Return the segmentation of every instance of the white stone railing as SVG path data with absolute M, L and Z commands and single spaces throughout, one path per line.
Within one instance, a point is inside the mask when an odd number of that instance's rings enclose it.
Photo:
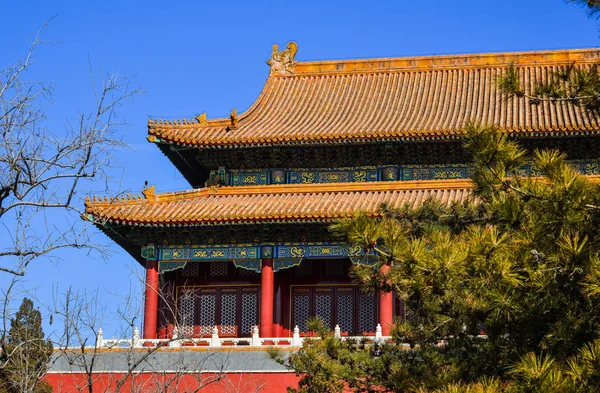
M 246 347 L 279 346 L 300 347 L 306 339 L 318 339 L 314 337 L 301 337 L 298 325 L 294 328 L 292 337 L 260 337 L 258 326 L 253 326 L 251 337 L 238 338 L 232 337 L 219 337 L 217 325 L 212 329 L 212 334 L 210 338 L 189 338 L 185 337 L 179 338 L 176 328 L 171 339 L 144 339 L 140 338 L 138 329 L 134 328 L 132 339 L 104 339 L 102 329 L 98 329 L 96 343 L 96 348 L 136 348 L 161 346 L 175 348 L 190 346 L 198 346 L 216 348 L 225 346 L 229 347 L 231 346 L 235 347 L 239 345 Z M 342 336 L 340 327 L 337 324 L 334 330 L 334 336 L 344 341 L 349 340 L 353 340 L 360 341 L 365 339 L 374 342 L 378 342 L 382 343 L 392 338 L 389 336 L 383 336 L 381 325 L 377 324 L 375 336 Z

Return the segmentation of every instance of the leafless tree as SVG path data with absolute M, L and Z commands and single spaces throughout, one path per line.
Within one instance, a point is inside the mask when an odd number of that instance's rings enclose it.
M 113 151 L 127 146 L 118 137 L 117 130 L 124 124 L 117 115 L 117 109 L 142 90 L 130 88 L 128 79 L 115 74 L 104 75 L 97 79 L 90 63 L 91 90 L 95 99 L 91 110 L 74 112 L 74 118 L 59 129 L 49 128 L 46 107 L 52 103 L 53 84 L 47 82 L 32 80 L 29 75 L 36 62 L 34 56 L 38 47 L 46 43 L 40 36 L 50 21 L 45 24 L 32 39 L 24 57 L 0 69 L 0 355 L 5 365 L 10 354 L 6 349 L 11 313 L 11 299 L 22 296 L 22 289 L 18 284 L 32 262 L 41 258 L 58 261 L 61 249 L 97 250 L 103 256 L 108 250 L 92 241 L 91 223 L 82 221 L 85 194 L 95 191 L 106 191 L 111 181 L 111 170 L 114 166 Z
M 79 392 L 94 393 L 110 392 L 115 393 L 160 392 L 164 393 L 184 391 L 196 393 L 211 385 L 220 383 L 223 390 L 230 392 L 247 391 L 257 392 L 262 388 L 263 383 L 253 383 L 250 390 L 247 383 L 229 380 L 226 374 L 229 353 L 225 351 L 213 352 L 203 352 L 203 356 L 184 351 L 163 351 L 174 340 L 184 341 L 191 337 L 185 337 L 176 317 L 174 321 L 175 329 L 182 332 L 179 336 L 151 346 L 136 346 L 132 334 L 136 328 L 136 316 L 140 314 L 139 301 L 140 293 L 134 290 L 124 297 L 114 315 L 108 315 L 97 292 L 89 292 L 77 293 L 70 290 L 57 302 L 53 312 L 64 326 L 64 331 L 56 340 L 56 345 L 59 349 L 53 360 L 62 362 L 61 367 L 68 365 L 68 371 L 78 376 L 69 381 Z M 110 340 L 109 348 L 99 341 L 101 323 L 107 319 L 117 321 L 116 338 Z M 123 367 L 110 373 L 101 372 L 116 361 Z M 158 361 L 157 356 L 161 350 L 169 358 L 164 361 Z M 165 300 L 165 294 L 159 293 L 160 299 Z M 165 301 L 167 308 L 170 304 Z
M 107 170 L 113 165 L 112 151 L 125 146 L 115 132 L 123 124 L 115 112 L 123 102 L 140 93 L 140 89 L 130 89 L 127 79 L 115 74 L 107 75 L 97 81 L 92 71 L 92 84 L 95 100 L 94 108 L 86 112 L 78 112 L 74 121 L 68 122 L 62 130 L 47 129 L 44 106 L 50 102 L 53 88 L 52 84 L 28 79 L 28 71 L 36 64 L 33 56 L 37 47 L 44 42 L 40 36 L 45 25 L 32 40 L 27 54 L 21 59 L 0 71 L 0 219 L 4 232 L 0 239 L 0 272 L 17 276 L 23 276 L 29 263 L 43 256 L 51 257 L 55 251 L 65 248 L 98 249 L 96 245 L 90 242 L 85 223 L 80 218 L 83 206 L 82 193 L 90 192 L 91 182 L 106 186 L 110 177 Z

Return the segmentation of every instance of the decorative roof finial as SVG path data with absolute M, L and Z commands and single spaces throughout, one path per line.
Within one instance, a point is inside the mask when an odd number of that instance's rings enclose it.
M 206 112 L 203 113 L 199 115 L 195 116 L 195 118 L 198 124 L 205 125 L 207 124 Z
M 294 58 L 297 51 L 297 44 L 291 40 L 287 45 L 287 48 L 279 52 L 279 47 L 276 43 L 272 47 L 272 53 L 271 58 L 267 62 L 271 67 L 272 71 L 282 74 L 289 74 L 293 73 L 293 69 L 295 64 Z
M 231 123 L 229 127 L 227 127 L 231 130 L 237 129 L 238 127 L 238 122 L 237 109 L 235 108 L 231 111 L 230 116 L 230 121 Z
M 154 199 L 155 195 L 155 185 L 148 187 L 147 182 L 145 183 L 145 187 L 142 191 L 142 193 L 146 199 Z

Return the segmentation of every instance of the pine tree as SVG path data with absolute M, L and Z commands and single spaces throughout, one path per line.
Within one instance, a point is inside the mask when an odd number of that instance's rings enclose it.
M 377 252 L 379 259 L 377 266 L 356 264 L 352 271 L 364 291 L 393 291 L 404 299 L 406 315 L 393 329 L 393 343 L 378 344 L 342 342 L 328 332 L 319 329 L 322 340 L 307 340 L 301 350 L 289 357 L 289 365 L 302 375 L 297 392 L 342 391 L 346 388 L 356 391 L 433 392 L 600 392 L 600 256 L 600 184 L 579 174 L 565 162 L 565 156 L 556 151 L 534 151 L 532 157 L 506 134 L 492 127 L 469 125 L 466 147 L 472 151 L 475 164 L 473 199 L 447 208 L 431 200 L 415 211 L 407 208 L 395 211 L 382 206 L 382 220 L 360 214 L 336 223 L 332 229 L 366 250 Z M 523 165 L 531 165 L 540 171 L 533 176 L 523 176 Z M 390 265 L 389 273 L 382 274 L 380 266 Z
M 589 111 L 589 115 L 595 117 L 600 115 L 600 64 L 593 64 L 589 66 L 577 66 L 573 64 L 559 69 L 549 75 L 546 81 L 538 83 L 532 90 L 528 90 L 521 83 L 518 70 L 518 64 L 510 64 L 507 71 L 497 82 L 499 89 L 508 96 L 520 99 L 527 99 L 531 105 L 538 105 L 544 101 L 553 103 L 564 102 L 584 107 Z M 568 3 L 572 3 L 579 6 L 586 11 L 591 18 L 600 18 L 600 0 L 567 0 Z
M 11 320 L 11 326 L 7 336 L 2 339 L 2 356 L 0 372 L 0 393 L 47 393 L 52 391 L 49 384 L 41 380 L 45 373 L 54 348 L 49 340 L 45 339 L 41 324 L 41 313 L 35 309 L 32 301 L 25 298 L 16 314 Z
M 600 12 L 600 0 L 568 0 L 569 3 L 572 3 L 578 5 L 586 11 L 590 17 L 596 18 L 599 16 Z
M 322 339 L 305 341 L 301 350 L 286 358 L 273 354 L 301 376 L 299 387 L 289 391 L 302 393 L 328 391 L 443 393 L 569 393 L 600 392 L 600 184 L 580 175 L 566 164 L 564 155 L 557 151 L 535 151 L 532 156 L 500 130 L 490 127 L 469 124 L 466 145 L 472 152 L 475 165 L 473 198 L 463 204 L 444 208 L 434 201 L 428 201 L 419 209 L 393 211 L 382 205 L 382 219 L 375 219 L 359 212 L 355 217 L 338 222 L 331 229 L 353 243 L 378 254 L 378 265 L 354 265 L 352 273 L 365 292 L 394 291 L 405 300 L 406 315 L 393 329 L 393 343 L 342 342 L 331 333 L 314 327 Z M 527 99 L 533 106 L 545 101 L 584 106 L 591 117 L 600 117 L 600 66 L 563 67 L 529 91 L 521 85 L 517 64 L 513 64 L 496 82 L 500 90 L 513 99 Z M 566 0 L 582 7 L 593 18 L 600 18 L 600 0 Z M 523 176 L 522 167 L 527 164 L 540 170 L 535 176 Z M 382 275 L 380 266 L 389 265 L 389 271 Z

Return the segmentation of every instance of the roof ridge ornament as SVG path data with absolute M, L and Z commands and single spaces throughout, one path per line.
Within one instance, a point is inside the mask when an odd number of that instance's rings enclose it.
M 284 48 L 280 53 L 278 44 L 274 44 L 272 47 L 272 51 L 271 58 L 266 62 L 271 66 L 271 70 L 279 74 L 292 74 L 294 67 L 296 63 L 294 59 L 298 46 L 294 41 L 289 41 L 285 50 Z
M 142 191 L 142 193 L 147 200 L 154 200 L 155 198 L 155 186 L 153 185 L 149 187 L 148 186 L 146 181 L 145 187 Z
M 195 117 L 196 122 L 201 125 L 206 125 L 208 124 L 206 112 L 203 113 L 196 116 Z
M 230 113 L 230 124 L 226 129 L 226 131 L 234 130 L 238 128 L 238 122 L 239 118 L 237 114 L 237 110 L 235 107 Z

